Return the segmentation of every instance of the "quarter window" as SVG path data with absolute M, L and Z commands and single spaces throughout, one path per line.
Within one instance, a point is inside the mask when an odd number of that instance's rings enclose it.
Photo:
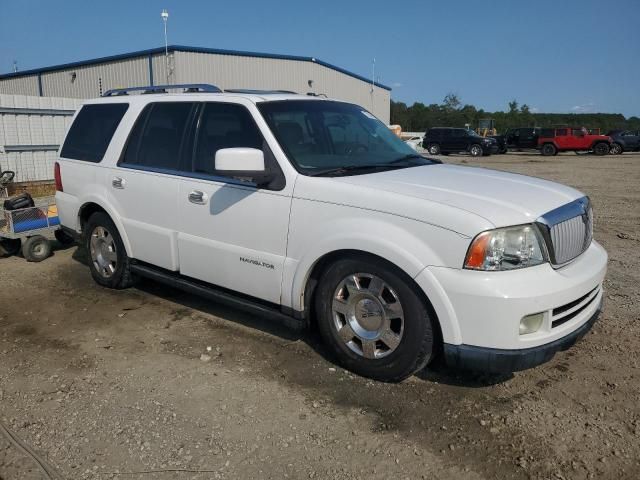
M 145 108 L 136 123 L 129 139 L 123 158 L 124 163 L 143 167 L 173 170 L 185 170 L 184 165 L 188 162 L 191 152 L 189 146 L 188 130 L 191 113 L 195 107 L 195 103 L 185 102 L 160 102 L 150 104 Z
M 66 138 L 60 155 L 64 158 L 80 160 L 97 163 L 101 162 L 112 138 L 129 105 L 125 103 L 110 103 L 108 104 L 96 104 L 83 106 L 74 121 Z

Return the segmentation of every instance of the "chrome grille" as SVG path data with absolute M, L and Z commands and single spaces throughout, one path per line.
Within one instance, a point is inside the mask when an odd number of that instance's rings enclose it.
M 552 264 L 557 266 L 565 264 L 578 256 L 586 250 L 592 241 L 593 227 L 593 215 L 588 198 L 584 197 L 543 215 L 538 221 L 544 226 L 543 231 Z

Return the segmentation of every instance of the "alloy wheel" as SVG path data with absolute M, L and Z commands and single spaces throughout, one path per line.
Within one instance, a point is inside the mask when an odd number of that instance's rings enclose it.
M 103 278 L 108 279 L 114 274 L 117 268 L 117 252 L 114 238 L 106 228 L 97 225 L 91 234 L 90 243 L 90 252 L 91 260 L 95 269 Z
M 387 356 L 397 349 L 401 341 L 404 331 L 404 314 L 401 302 L 396 292 L 381 278 L 371 274 L 363 273 L 355 273 L 344 278 L 338 285 L 333 296 L 332 305 L 333 323 L 339 337 L 349 349 L 358 355 L 370 359 L 379 359 Z

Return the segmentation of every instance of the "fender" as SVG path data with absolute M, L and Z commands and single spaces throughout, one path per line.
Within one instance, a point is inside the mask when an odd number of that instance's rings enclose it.
M 454 232 L 400 217 L 386 215 L 378 218 L 359 218 L 356 224 L 352 218 L 337 219 L 322 227 L 323 235 L 317 235 L 312 229 L 306 228 L 308 234 L 289 245 L 283 273 L 282 305 L 300 312 L 304 311 L 304 294 L 306 286 L 314 267 L 324 257 L 335 252 L 344 250 L 365 252 L 386 259 L 414 279 L 424 268 L 430 265 L 442 266 L 462 263 L 463 259 L 452 252 L 465 252 L 469 239 Z M 452 246 L 446 253 L 451 254 L 450 258 L 442 258 L 435 253 L 430 244 L 440 245 L 443 241 Z M 405 222 L 412 222 L 411 229 L 402 226 Z M 381 231 L 385 231 L 384 237 L 376 233 Z M 314 241 L 306 241 L 313 235 Z

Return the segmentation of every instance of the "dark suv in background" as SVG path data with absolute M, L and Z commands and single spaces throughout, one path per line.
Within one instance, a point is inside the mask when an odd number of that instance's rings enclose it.
M 626 152 L 640 151 L 640 131 L 613 130 L 606 134 L 613 140 L 610 149 L 610 154 L 619 154 Z
M 476 132 L 462 128 L 435 127 L 427 130 L 424 137 L 422 146 L 432 155 L 467 152 L 475 157 L 497 153 L 498 147 L 496 140 L 492 138 L 486 138 L 479 136 Z

